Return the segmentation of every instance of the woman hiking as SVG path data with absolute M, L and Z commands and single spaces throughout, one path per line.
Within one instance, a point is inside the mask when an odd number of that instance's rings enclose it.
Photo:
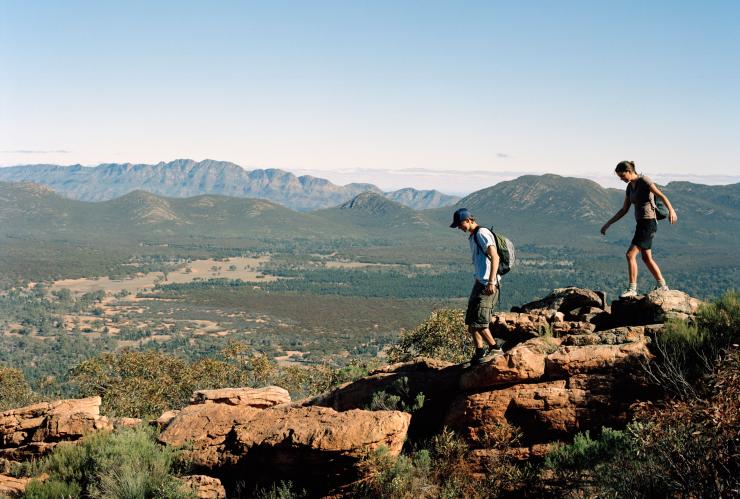
M 656 195 L 668 209 L 668 218 L 671 224 L 675 224 L 677 220 L 677 215 L 670 202 L 649 177 L 637 174 L 634 162 L 630 161 L 622 161 L 615 167 L 615 172 L 620 179 L 627 183 L 626 194 L 623 206 L 601 229 L 601 233 L 605 235 L 608 228 L 628 212 L 631 204 L 635 205 L 636 230 L 630 246 L 626 254 L 628 264 L 629 288 L 621 294 L 619 298 L 633 297 L 637 295 L 637 253 L 641 254 L 643 262 L 656 280 L 655 290 L 667 291 L 669 289 L 661 272 L 651 253 L 652 242 L 657 229 L 656 205 L 655 200 Z

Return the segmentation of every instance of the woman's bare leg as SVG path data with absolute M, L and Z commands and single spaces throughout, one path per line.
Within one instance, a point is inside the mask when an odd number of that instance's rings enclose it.
M 664 280 L 660 269 L 655 261 L 652 256 L 651 249 L 640 249 L 642 259 L 648 269 L 656 280 L 660 283 L 664 282 Z
M 626 256 L 628 264 L 628 268 L 629 282 L 631 284 L 637 282 L 638 268 L 636 259 L 637 255 L 641 250 L 637 246 L 632 245 L 627 251 Z

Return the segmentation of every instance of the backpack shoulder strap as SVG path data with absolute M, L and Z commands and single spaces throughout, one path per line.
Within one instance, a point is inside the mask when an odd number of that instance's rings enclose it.
M 473 237 L 474 240 L 476 244 L 483 254 L 488 258 L 488 254 L 479 242 L 477 236 L 480 229 L 485 228 L 481 226 L 478 226 L 474 231 L 471 237 Z M 493 237 L 494 243 L 496 246 L 497 251 L 498 249 L 498 242 L 495 233 L 490 229 L 488 229 L 491 233 Z

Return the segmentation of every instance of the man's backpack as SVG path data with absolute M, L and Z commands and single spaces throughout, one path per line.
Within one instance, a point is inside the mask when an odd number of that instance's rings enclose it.
M 517 261 L 515 247 L 511 240 L 504 236 L 494 231 L 492 227 L 488 230 L 490 230 L 494 237 L 497 253 L 500 259 L 497 274 L 502 276 L 508 273 L 512 267 L 516 266 Z M 483 253 L 486 254 L 485 248 L 482 248 L 476 237 L 479 226 L 474 233 L 473 236 L 476 243 Z

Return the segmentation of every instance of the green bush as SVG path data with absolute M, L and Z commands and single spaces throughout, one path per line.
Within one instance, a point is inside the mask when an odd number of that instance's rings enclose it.
M 294 484 L 290 481 L 281 481 L 270 486 L 256 489 L 250 496 L 256 499 L 301 499 L 307 497 L 307 492 L 303 489 L 296 490 Z M 238 497 L 242 497 L 241 493 Z
M 389 359 L 393 362 L 403 362 L 412 360 L 417 357 L 429 357 L 456 363 L 463 362 L 472 354 L 472 344 L 464 322 L 464 311 L 457 309 L 441 309 L 433 312 L 429 318 L 411 331 L 404 331 L 399 342 L 391 347 L 388 352 Z
M 110 432 L 99 432 L 86 437 L 76 445 L 60 445 L 39 463 L 39 471 L 48 473 L 49 478 L 46 482 L 32 481 L 25 496 L 34 498 L 89 497 L 125 499 L 152 498 L 185 498 L 193 496 L 177 479 L 174 474 L 182 465 L 179 460 L 177 451 L 169 447 L 159 445 L 155 440 L 154 430 L 144 427 Z
M 666 497 L 731 497 L 740 493 L 740 428 L 737 422 L 740 418 L 740 351 L 737 347 L 731 347 L 715 367 L 714 372 L 708 383 L 709 390 L 705 399 L 695 397 L 687 400 L 666 401 L 658 405 L 646 404 L 639 408 L 634 421 L 623 431 L 604 430 L 599 439 L 592 439 L 588 433 L 577 436 L 572 444 L 556 446 L 547 457 L 545 465 L 555 473 L 559 490 L 589 490 L 595 497 L 630 497 L 643 498 Z
M 51 479 L 43 482 L 39 481 L 31 481 L 27 486 L 24 497 L 26 499 L 49 499 L 72 498 L 78 498 L 82 496 L 82 491 L 77 483 L 68 483 L 57 480 Z
M 35 402 L 35 397 L 22 371 L 18 369 L 4 367 L 0 366 L 0 412 L 14 408 L 18 408 Z
M 408 377 L 401 377 L 389 386 L 387 390 L 379 391 L 374 393 L 370 404 L 368 410 L 395 410 L 412 413 L 417 411 L 423 407 L 425 401 L 425 397 L 423 393 L 412 393 L 408 383 Z
M 406 455 L 392 456 L 386 448 L 381 448 L 371 454 L 361 463 L 366 479 L 356 486 L 355 493 L 358 497 L 425 498 L 482 498 L 499 496 L 529 482 L 533 477 L 523 475 L 516 465 L 502 457 L 492 457 L 486 468 L 486 476 L 482 478 L 478 475 L 469 462 L 468 445 L 459 437 L 452 432 L 445 430 L 432 438 L 425 448 L 420 448 Z M 517 497 L 527 497 L 526 489 L 521 488 L 513 495 Z
M 731 345 L 740 343 L 740 294 L 731 290 L 715 302 L 702 305 L 697 313 L 696 324 L 689 324 L 683 321 L 670 321 L 663 332 L 657 335 L 653 347 L 657 359 L 647 367 L 647 372 L 654 382 L 668 393 L 683 399 L 701 398 L 707 387 L 705 381 Z

